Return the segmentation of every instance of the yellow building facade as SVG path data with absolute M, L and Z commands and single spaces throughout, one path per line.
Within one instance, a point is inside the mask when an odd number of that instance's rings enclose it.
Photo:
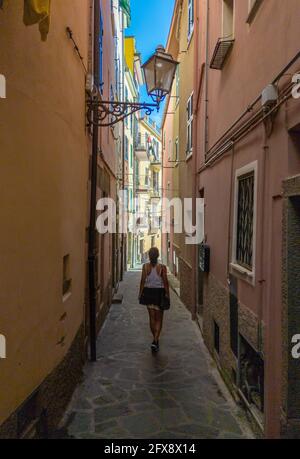
M 192 198 L 193 194 L 194 155 L 193 148 L 194 76 L 194 0 L 177 0 L 175 3 L 173 16 L 167 46 L 167 50 L 179 64 L 173 85 L 172 94 L 168 99 L 163 122 L 164 153 L 163 186 L 165 198 L 180 197 L 183 203 L 184 198 Z M 163 235 L 163 255 L 170 268 L 177 276 L 180 282 L 180 295 L 185 304 L 192 310 L 192 298 L 190 284 L 192 276 L 192 271 L 194 252 L 191 245 L 187 245 L 185 241 L 187 234 L 183 231 L 179 234 L 174 233 L 174 221 L 170 235 Z
M 135 216 L 135 183 L 134 179 L 135 173 L 135 154 L 136 140 L 138 129 L 138 114 L 134 114 L 124 119 L 124 185 L 127 197 L 127 209 L 129 214 L 127 238 L 127 268 L 133 268 L 135 263 L 136 241 L 136 237 L 132 229 Z M 140 55 L 136 49 L 136 42 L 133 36 L 125 37 L 125 76 L 124 80 L 125 90 L 125 102 L 138 102 L 140 86 L 144 84 L 144 76 L 141 68 Z
M 144 220 L 144 223 L 140 226 L 138 235 L 136 241 L 136 246 L 137 262 L 145 262 L 147 259 L 147 254 L 150 248 L 155 246 L 161 251 L 161 208 L 162 186 L 162 147 L 161 130 L 151 118 L 145 116 L 140 118 L 136 151 L 136 200 L 137 208 L 136 213 L 139 219 Z

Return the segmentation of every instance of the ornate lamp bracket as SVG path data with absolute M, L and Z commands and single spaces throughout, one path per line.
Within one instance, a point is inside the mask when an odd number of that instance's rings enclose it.
M 87 123 L 88 127 L 94 126 L 103 127 L 113 126 L 114 125 L 135 113 L 141 110 L 144 110 L 146 115 L 150 115 L 156 108 L 157 112 L 159 109 L 159 104 L 155 103 L 151 104 L 147 103 L 127 102 L 105 101 L 100 100 L 97 98 L 90 98 L 87 102 Z

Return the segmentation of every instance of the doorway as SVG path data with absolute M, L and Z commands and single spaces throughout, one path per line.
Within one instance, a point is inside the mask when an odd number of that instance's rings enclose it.
M 202 252 L 202 247 L 203 246 L 199 245 L 197 251 L 198 249 L 197 260 L 198 260 L 197 267 L 197 314 L 198 318 L 201 328 L 202 328 L 203 315 L 204 303 L 204 290 L 205 274 L 201 268 L 201 263 L 200 263 Z M 199 193 L 199 197 L 203 200 L 205 195 L 204 188 L 202 188 Z
M 291 426 L 293 424 L 299 425 L 300 419 L 300 399 L 294 395 L 299 392 L 300 382 L 299 363 L 299 359 L 295 359 L 290 351 L 292 341 L 294 336 L 300 333 L 300 235 L 300 195 L 288 197 L 287 220 L 286 237 L 287 239 L 285 267 L 286 271 L 284 285 L 284 295 L 286 295 L 286 306 L 285 329 L 287 344 L 286 354 L 287 364 L 287 373 L 286 377 L 287 381 L 286 408 L 287 424 Z M 298 433 L 297 439 L 300 434 Z
M 143 263 L 146 261 L 144 261 L 145 259 L 144 255 L 145 243 L 144 239 L 141 239 L 140 241 L 139 254 L 139 258 L 142 264 Z

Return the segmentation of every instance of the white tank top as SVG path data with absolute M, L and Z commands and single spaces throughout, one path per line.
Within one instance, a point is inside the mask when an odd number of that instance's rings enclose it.
M 155 267 L 152 267 L 151 271 L 146 278 L 145 283 L 145 287 L 148 288 L 164 288 L 164 284 L 162 278 L 157 272 L 157 266 L 153 266 Z

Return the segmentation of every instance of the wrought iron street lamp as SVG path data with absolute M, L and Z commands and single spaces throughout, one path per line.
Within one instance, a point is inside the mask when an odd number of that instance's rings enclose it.
M 171 91 L 173 81 L 178 63 L 173 59 L 171 55 L 166 53 L 164 47 L 160 45 L 157 48 L 155 53 L 142 67 L 144 71 L 147 88 L 147 92 L 154 102 L 159 106 L 159 105 Z
M 145 111 L 146 115 L 150 115 L 155 109 L 159 110 L 160 104 L 170 92 L 178 63 L 173 59 L 171 55 L 166 53 L 163 46 L 159 46 L 156 50 L 155 54 L 142 66 L 144 73 L 148 93 L 154 103 L 148 103 L 109 101 L 102 101 L 98 93 L 95 97 L 90 97 L 87 103 L 88 106 L 87 115 L 88 126 L 93 126 L 103 127 L 112 126 L 117 123 L 136 112 L 141 110 Z

